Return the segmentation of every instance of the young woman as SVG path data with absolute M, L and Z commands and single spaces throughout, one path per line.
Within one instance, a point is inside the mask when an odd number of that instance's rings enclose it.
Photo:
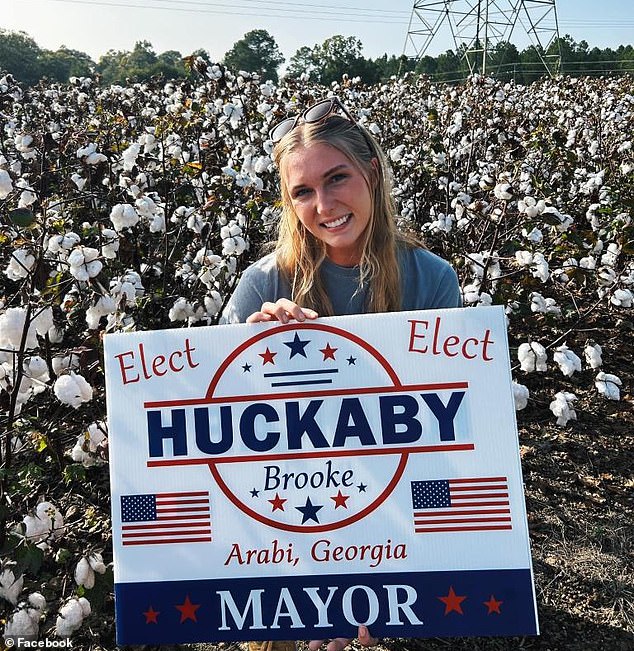
M 276 143 L 274 154 L 281 180 L 282 210 L 275 250 L 246 269 L 223 314 L 223 323 L 305 320 L 324 316 L 420 309 L 459 307 L 462 303 L 456 273 L 445 261 L 425 249 L 416 240 L 396 230 L 394 205 L 390 192 L 390 174 L 383 152 L 367 130 L 358 124 L 336 97 L 316 103 L 294 118 L 288 118 L 272 128 L 269 136 Z M 250 651 L 287 651 L 291 643 L 277 642 L 250 643 Z M 327 651 L 340 651 L 351 641 L 344 638 L 330 640 Z M 364 645 L 376 644 L 366 627 L 359 627 L 359 641 Z M 316 650 L 323 641 L 311 641 L 310 648 Z

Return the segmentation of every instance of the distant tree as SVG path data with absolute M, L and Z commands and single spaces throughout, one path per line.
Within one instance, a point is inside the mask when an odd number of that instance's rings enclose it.
M 313 48 L 303 47 L 299 49 L 289 62 L 288 75 L 292 77 L 298 77 L 302 74 L 307 74 L 311 80 L 327 85 L 335 81 L 341 81 L 344 74 L 350 77 L 360 77 L 369 84 L 379 79 L 376 67 L 372 61 L 364 58 L 361 53 L 363 47 L 361 41 L 353 36 L 347 37 L 336 35 L 327 39 L 321 44 L 316 44 Z
M 110 50 L 100 58 L 97 68 L 101 75 L 104 83 L 123 83 L 127 81 L 144 81 L 159 75 L 169 79 L 176 78 L 184 78 L 187 74 L 184 61 L 180 52 L 172 50 L 163 53 L 157 56 L 151 44 L 147 41 L 138 41 L 131 52 Z
M 177 78 L 183 78 L 187 72 L 185 66 L 183 57 L 179 51 L 169 50 L 158 55 L 155 63 L 152 67 L 152 75 L 162 75 L 163 77 L 172 79 Z
M 0 29 L 0 69 L 10 73 L 18 80 L 29 85 L 35 84 L 42 77 L 41 50 L 34 40 L 24 32 L 16 32 Z
M 89 56 L 83 52 L 66 48 L 67 47 L 63 46 L 56 51 L 42 50 L 40 58 L 40 70 L 41 74 L 50 80 L 62 83 L 66 83 L 70 77 L 90 76 L 95 68 L 95 64 Z
M 272 80 L 277 82 L 278 78 L 277 70 L 285 60 L 274 39 L 266 30 L 258 29 L 246 33 L 243 38 L 236 42 L 230 50 L 224 55 L 223 62 L 228 68 L 236 71 L 243 70 L 247 72 L 257 73 L 264 80 Z

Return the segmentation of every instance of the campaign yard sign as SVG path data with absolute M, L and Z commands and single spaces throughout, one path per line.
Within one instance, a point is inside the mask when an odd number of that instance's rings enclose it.
M 490 307 L 326 318 L 300 323 L 221 326 L 106 335 L 105 348 L 111 475 L 117 639 L 119 644 L 157 644 L 229 640 L 354 638 L 358 625 L 367 624 L 374 636 L 407 637 L 533 635 L 538 629 L 503 308 Z

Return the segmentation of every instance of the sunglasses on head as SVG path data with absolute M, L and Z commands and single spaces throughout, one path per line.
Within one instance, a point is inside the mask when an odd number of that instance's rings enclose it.
M 279 122 L 272 127 L 269 132 L 269 138 L 275 144 L 299 125 L 301 119 L 306 123 L 317 123 L 327 118 L 337 110 L 341 110 L 347 119 L 354 123 L 356 123 L 353 117 L 337 97 L 332 97 L 320 101 L 307 108 L 301 113 L 293 117 L 287 118 Z

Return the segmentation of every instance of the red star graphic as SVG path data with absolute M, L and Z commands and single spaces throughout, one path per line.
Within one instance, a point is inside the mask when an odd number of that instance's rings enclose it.
M 464 596 L 460 596 L 456 595 L 452 586 L 451 585 L 448 595 L 444 597 L 436 597 L 440 600 L 445 603 L 445 609 L 444 616 L 451 612 L 455 611 L 462 615 L 463 613 L 461 606 L 462 601 L 463 601 L 468 597 Z
M 340 507 L 341 506 L 347 509 L 347 505 L 346 502 L 349 498 L 351 496 L 344 496 L 341 492 L 339 489 L 337 496 L 331 496 L 331 498 L 335 503 L 335 509 Z
M 272 510 L 273 512 L 277 510 L 285 511 L 284 510 L 284 504 L 287 500 L 280 497 L 278 493 L 276 493 L 275 498 L 270 500 L 268 500 L 273 506 Z
M 501 614 L 500 607 L 503 601 L 499 601 L 495 599 L 494 595 L 491 595 L 489 601 L 482 602 L 487 606 L 488 612 L 487 614 L 490 614 L 494 613 Z
M 155 611 L 151 605 L 148 610 L 143 612 L 146 619 L 146 624 L 154 623 L 158 624 L 157 618 L 161 611 Z
M 323 354 L 323 361 L 327 360 L 325 359 L 330 359 L 335 360 L 335 352 L 339 349 L 335 348 L 332 348 L 328 342 L 326 346 L 324 349 L 320 349 L 320 352 L 324 353 Z
M 265 352 L 259 354 L 263 359 L 263 365 L 267 364 L 268 363 L 275 364 L 274 358 L 277 353 L 275 352 L 270 351 L 268 347 L 267 347 Z
M 197 623 L 196 612 L 198 608 L 199 610 L 200 605 L 193 604 L 190 599 L 188 594 L 183 604 L 174 606 L 181 612 L 180 624 L 189 619 Z

